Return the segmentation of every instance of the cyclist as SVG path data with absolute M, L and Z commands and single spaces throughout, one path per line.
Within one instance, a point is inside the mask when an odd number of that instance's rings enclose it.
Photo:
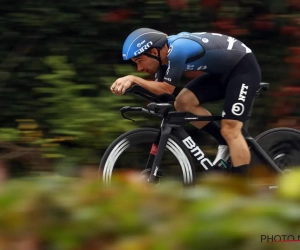
M 177 96 L 174 104 L 175 110 L 189 112 L 198 115 L 212 115 L 209 111 L 201 106 L 205 103 L 224 99 L 221 126 L 214 122 L 192 122 L 194 126 L 201 128 L 216 138 L 219 144 L 218 154 L 221 158 L 225 148 L 229 148 L 233 168 L 232 172 L 239 175 L 244 174 L 250 161 L 250 152 L 241 131 L 243 124 L 249 112 L 250 107 L 261 80 L 260 68 L 254 55 L 250 48 L 235 38 L 222 34 L 204 32 L 196 33 L 182 32 L 178 34 L 169 36 L 163 32 L 148 28 L 141 28 L 132 32 L 124 42 L 122 55 L 124 60 L 131 60 L 136 63 L 138 71 L 144 72 L 155 75 L 155 81 L 151 81 L 130 75 L 118 79 L 111 85 L 111 91 L 115 94 L 120 95 L 124 94 L 125 90 L 134 84 L 138 84 L 156 94 L 173 93 L 184 71 L 190 71 L 199 70 L 205 73 L 195 78 L 184 87 Z

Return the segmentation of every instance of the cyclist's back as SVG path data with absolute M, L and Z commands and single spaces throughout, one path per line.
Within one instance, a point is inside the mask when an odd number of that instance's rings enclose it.
M 167 82 L 172 83 L 178 82 L 183 71 L 194 70 L 200 70 L 209 73 L 222 75 L 230 72 L 239 61 L 248 53 L 253 52 L 249 48 L 237 39 L 222 34 L 202 32 L 200 33 L 195 33 L 181 32 L 180 34 L 174 35 L 168 37 L 169 53 L 168 52 L 169 66 L 168 64 L 169 70 L 166 75 L 164 80 Z

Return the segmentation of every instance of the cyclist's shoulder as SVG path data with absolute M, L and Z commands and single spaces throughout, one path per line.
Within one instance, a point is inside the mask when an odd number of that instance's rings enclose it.
M 223 40 L 227 40 L 229 36 L 225 34 L 209 32 L 188 32 L 184 31 L 174 35 L 169 35 L 168 40 L 169 45 L 172 45 L 177 47 L 191 45 L 189 44 L 197 43 L 203 45 L 202 40 L 205 44 L 207 39 L 214 41 Z M 237 38 L 231 37 L 231 39 L 239 40 Z
M 182 32 L 172 35 L 168 36 L 168 41 L 171 43 L 173 43 L 178 40 L 181 41 L 186 40 L 186 38 L 189 38 L 192 33 L 188 32 Z
M 168 38 L 168 44 L 174 48 L 178 50 L 182 50 L 184 48 L 188 48 L 190 44 L 191 45 L 195 43 L 195 39 L 193 39 L 193 33 L 187 32 L 181 32 L 175 35 L 170 35 Z
M 226 37 L 230 36 L 224 33 L 218 33 L 202 31 L 196 32 L 188 32 L 184 31 L 173 35 L 168 36 L 168 40 L 173 41 L 181 38 L 184 39 L 192 39 L 194 37 L 202 37 L 206 35 L 217 37 L 222 37 L 222 36 Z

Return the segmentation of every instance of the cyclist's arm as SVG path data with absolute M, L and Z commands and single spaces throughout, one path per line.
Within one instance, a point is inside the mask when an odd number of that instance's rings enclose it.
M 186 53 L 182 53 L 181 46 L 177 46 L 172 49 L 171 53 L 169 53 L 168 58 L 168 62 L 167 67 L 161 67 L 156 77 L 156 81 L 148 81 L 138 77 L 134 77 L 134 82 L 140 85 L 150 91 L 156 94 L 160 94 L 167 93 L 172 94 L 174 91 L 181 78 L 185 63 L 188 55 Z
M 168 61 L 167 68 L 160 68 L 161 72 L 158 72 L 161 74 L 157 74 L 157 81 L 148 81 L 144 79 L 134 76 L 133 82 L 141 85 L 141 86 L 157 95 L 167 93 L 172 94 L 180 81 L 187 59 L 195 55 L 200 53 L 203 49 L 199 44 L 191 40 L 177 40 L 171 45 L 172 47 L 168 56 Z M 192 45 L 193 51 L 189 51 Z M 161 76 L 164 74 L 164 77 Z M 165 73 L 163 72 L 165 69 Z
M 139 77 L 134 76 L 133 81 L 135 83 L 140 85 L 144 88 L 153 93 L 157 95 L 164 94 L 166 93 L 171 94 L 174 92 L 175 86 L 172 85 L 166 82 L 150 81 L 144 79 Z

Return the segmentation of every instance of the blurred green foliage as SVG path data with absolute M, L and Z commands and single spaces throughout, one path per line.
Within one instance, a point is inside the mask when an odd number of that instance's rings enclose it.
M 0 141 L 8 141 L 25 146 L 34 147 L 48 159 L 57 159 L 62 165 L 95 164 L 99 161 L 105 149 L 114 138 L 123 132 L 136 127 L 160 124 L 155 120 L 148 120 L 141 116 L 136 124 L 123 120 L 118 110 L 125 105 L 143 105 L 147 102 L 132 96 L 114 96 L 109 89 L 110 85 L 119 77 L 129 74 L 136 74 L 147 79 L 153 78 L 142 74 L 137 74 L 133 65 L 122 62 L 121 51 L 123 41 L 132 30 L 145 26 L 161 30 L 169 34 L 185 31 L 207 31 L 223 33 L 237 37 L 253 50 L 262 68 L 263 81 L 271 81 L 271 93 L 281 86 L 297 84 L 300 77 L 297 70 L 298 63 L 297 54 L 289 50 L 299 46 L 299 26 L 297 22 L 300 13 L 297 1 L 281 0 L 232 1 L 218 0 L 167 0 L 81 1 L 75 0 L 58 2 L 23 0 L 25 1 L 5 0 L 1 2 L 0 19 L 0 96 L 1 100 L 0 133 Z M 254 115 L 250 129 L 255 135 L 276 123 L 280 115 L 272 110 L 274 103 L 271 94 L 267 94 L 267 98 L 258 100 L 254 110 Z M 214 113 L 220 113 L 220 103 L 206 105 Z M 186 72 L 182 78 L 181 87 L 193 77 Z M 37 125 L 32 129 L 23 130 L 19 128 L 29 122 Z
M 7 182 L 1 186 L 0 199 L 0 249 L 29 249 L 33 250 L 44 249 L 66 250 L 89 249 L 113 250 L 166 249 L 174 250 L 183 249 L 195 250 L 202 249 L 299 249 L 299 243 L 277 243 L 270 244 L 262 240 L 262 234 L 271 237 L 277 235 L 292 235 L 298 240 L 300 216 L 299 171 L 291 175 L 285 176 L 277 181 L 283 186 L 273 193 L 262 193 L 260 189 L 254 187 L 251 183 L 223 176 L 218 176 L 202 179 L 197 187 L 184 190 L 176 184 L 169 181 L 157 187 L 150 187 L 142 186 L 138 177 L 133 173 L 117 176 L 111 186 L 103 186 L 96 180 L 87 178 L 77 179 L 49 176 Z
M 43 87 L 39 87 L 32 89 L 37 92 L 45 95 L 38 100 L 42 108 L 40 110 L 44 116 L 43 121 L 47 123 L 50 128 L 49 133 L 54 135 L 69 136 L 74 139 L 79 146 L 85 148 L 100 148 L 100 145 L 109 143 L 114 139 L 113 134 L 125 132 L 133 128 L 132 123 L 129 123 L 122 119 L 118 119 L 120 114 L 116 112 L 120 105 L 123 106 L 133 98 L 129 96 L 126 96 L 120 100 L 118 97 L 110 95 L 109 88 L 112 78 L 107 79 L 103 79 L 103 96 L 100 98 L 91 94 L 98 89 L 95 84 L 76 83 L 76 71 L 66 61 L 65 57 L 54 56 L 45 58 L 45 63 L 53 69 L 53 73 L 40 75 L 37 78 L 44 82 Z M 86 157 L 85 163 L 96 162 L 100 155 L 88 154 L 85 150 L 85 154 L 78 153 L 77 157 L 82 158 Z

